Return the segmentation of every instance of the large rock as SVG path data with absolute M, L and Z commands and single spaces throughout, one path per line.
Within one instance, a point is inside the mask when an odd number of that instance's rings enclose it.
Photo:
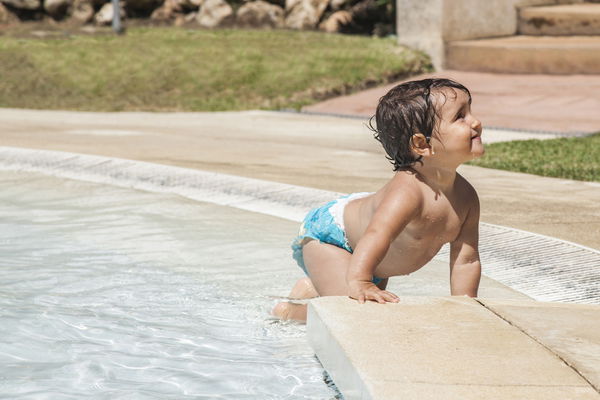
M 232 7 L 224 0 L 205 0 L 197 17 L 197 21 L 200 26 L 207 28 L 212 28 L 220 26 L 224 26 L 232 23 L 234 16 Z
M 191 25 L 195 23 L 196 21 L 198 12 L 188 12 L 190 13 L 182 14 L 178 14 L 173 22 L 174 26 L 182 26 Z
M 284 25 L 284 10 L 280 7 L 276 5 L 268 3 L 265 1 L 260 0 L 256 1 L 248 2 L 238 9 L 236 17 L 236 23 L 240 26 L 258 28 L 268 27 L 273 28 L 282 28 Z
M 94 17 L 94 22 L 98 25 L 109 25 L 112 23 L 113 15 L 113 8 L 112 3 L 105 3 L 102 7 L 96 14 Z M 124 11 L 122 3 L 120 3 L 120 15 L 123 20 L 126 15 L 125 11 Z
M 316 28 L 323 13 L 327 7 L 329 0 L 286 0 L 286 10 L 287 16 L 285 22 L 286 27 L 294 29 L 311 29 Z
M 39 0 L 1 0 L 1 2 L 17 9 L 31 10 L 35 10 L 41 8 L 41 1 Z
M 84 24 L 92 21 L 94 16 L 94 8 L 92 0 L 74 0 L 71 16 L 71 20 Z
M 343 28 L 352 22 L 352 16 L 350 12 L 343 10 L 337 11 L 332 14 L 325 20 L 319 25 L 319 29 L 329 33 L 334 33 L 341 32 Z
M 174 14 L 173 11 L 167 4 L 168 1 L 164 1 L 166 2 L 161 6 L 153 11 L 150 17 L 151 20 L 158 21 L 166 21 L 174 18 Z
M 74 0 L 45 0 L 43 6 L 46 13 L 56 20 L 60 20 L 66 16 L 67 12 L 72 5 Z
M 165 0 L 163 4 L 159 8 L 155 9 L 150 18 L 157 21 L 166 21 L 181 18 L 186 19 L 188 15 L 182 15 L 195 11 L 197 11 L 202 4 L 203 0 Z
M 173 21 L 173 26 L 180 27 L 184 26 L 185 24 L 185 19 L 187 15 L 188 14 L 176 14 L 176 15 Z M 197 12 L 195 16 L 194 17 L 194 21 L 197 16 Z
M 9 24 L 14 23 L 19 21 L 18 17 L 9 10 L 1 3 L 0 4 L 0 25 Z

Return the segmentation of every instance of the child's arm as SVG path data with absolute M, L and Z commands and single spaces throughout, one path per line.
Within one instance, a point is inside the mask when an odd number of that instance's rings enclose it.
M 451 243 L 450 256 L 450 279 L 451 295 L 467 295 L 471 297 L 476 297 L 478 290 L 481 274 L 481 266 L 478 249 L 478 231 L 480 211 L 479 200 L 475 191 L 468 214 L 458 237 Z
M 384 258 L 392 242 L 406 226 L 416 213 L 420 211 L 420 198 L 416 195 L 404 191 L 403 195 L 388 196 L 382 201 L 363 235 L 357 244 L 352 255 L 350 265 L 346 277 L 349 290 L 349 296 L 363 303 L 367 300 L 373 300 L 381 303 L 398 301 L 398 297 L 392 293 L 380 289 L 372 283 L 373 273 L 378 265 Z

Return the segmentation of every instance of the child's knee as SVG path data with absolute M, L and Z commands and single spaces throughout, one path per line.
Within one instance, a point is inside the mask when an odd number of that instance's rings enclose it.
M 274 316 L 279 318 L 283 320 L 288 319 L 286 318 L 289 313 L 289 307 L 290 303 L 286 302 L 280 302 L 272 309 L 271 314 Z
M 272 315 L 282 320 L 294 320 L 303 322 L 306 321 L 307 306 L 303 304 L 295 304 L 287 302 L 280 302 L 274 307 L 272 311 Z
M 304 299 L 313 298 L 319 296 L 310 278 L 309 277 L 305 277 L 298 280 L 292 289 L 289 296 L 290 298 L 299 299 Z
M 305 277 L 300 279 L 299 279 L 296 284 L 297 287 L 306 291 L 316 291 L 312 282 L 310 278 L 309 277 Z

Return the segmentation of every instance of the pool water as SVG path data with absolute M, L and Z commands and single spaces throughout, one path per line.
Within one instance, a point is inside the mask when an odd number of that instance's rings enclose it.
M 307 344 L 305 326 L 277 321 L 268 315 L 271 308 L 302 274 L 291 258 L 289 244 L 298 224 L 277 218 L 181 198 L 174 195 L 151 193 L 50 177 L 34 173 L 0 172 L 0 336 L 0 397 L 14 399 L 64 399 L 77 398 L 120 399 L 328 399 L 341 397 Z

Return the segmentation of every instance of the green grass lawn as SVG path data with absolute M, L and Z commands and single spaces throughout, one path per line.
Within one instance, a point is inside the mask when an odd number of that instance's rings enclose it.
M 77 35 L 44 39 L 16 37 L 9 35 L 0 36 L 0 107 L 105 111 L 143 110 L 152 111 L 202 111 L 295 108 L 329 97 L 392 81 L 431 69 L 429 59 L 421 53 L 401 48 L 391 39 L 281 30 L 271 31 L 247 30 L 192 30 L 168 27 L 138 27 L 129 29 L 126 35 Z
M 585 181 L 600 181 L 600 132 L 587 137 L 565 138 L 546 140 L 532 140 L 497 143 L 486 145 L 486 154 L 481 158 L 473 161 L 469 164 L 483 167 L 535 174 L 544 176 L 557 177 Z

